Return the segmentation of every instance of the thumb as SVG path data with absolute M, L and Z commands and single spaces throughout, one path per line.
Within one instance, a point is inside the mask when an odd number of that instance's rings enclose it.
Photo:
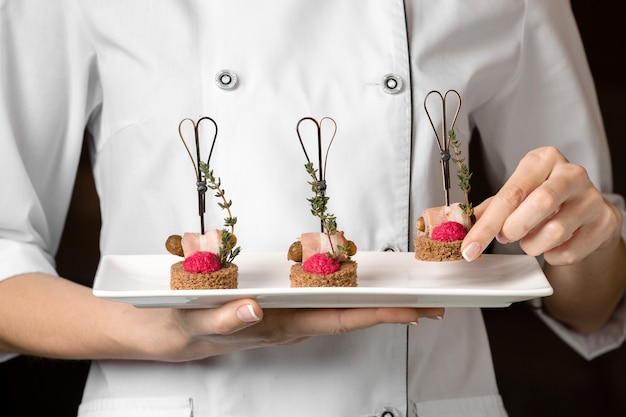
M 261 320 L 263 316 L 263 311 L 257 303 L 245 302 L 239 306 L 239 302 L 236 308 L 236 316 L 239 321 L 245 326 L 242 327 L 247 327 L 251 324 L 255 323 Z
M 257 323 L 263 319 L 263 311 L 259 304 L 253 299 L 240 299 L 225 304 L 219 307 L 211 309 L 200 309 L 178 310 L 182 316 L 183 325 L 188 328 L 191 333 L 198 335 L 227 335 L 232 334 Z

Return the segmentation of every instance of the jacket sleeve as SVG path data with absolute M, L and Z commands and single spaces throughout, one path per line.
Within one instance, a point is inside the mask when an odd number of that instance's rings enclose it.
M 90 115 L 98 108 L 99 92 L 96 76 L 95 57 L 86 34 L 80 24 L 79 14 L 70 1 L 25 0 L 0 0 L 0 256 L 0 281 L 19 274 L 35 272 L 56 274 L 54 260 L 63 229 L 81 150 L 85 125 Z M 16 355 L 0 354 L 0 362 Z
M 2 194 L 0 208 L 0 280 L 20 274 L 31 272 L 55 273 L 54 257 L 60 240 L 73 186 L 81 149 L 85 125 L 90 115 L 97 108 L 98 98 L 95 57 L 73 1 L 22 0 L 0 0 L 0 98 L 0 189 Z
M 593 82 L 577 27 L 568 0 L 549 1 L 530 1 L 521 41 L 522 49 L 516 73 L 510 85 L 474 115 L 483 140 L 486 164 L 485 171 L 493 189 L 498 189 L 515 169 L 520 159 L 530 150 L 541 146 L 552 145 L 558 148 L 570 161 L 584 166 L 594 184 L 612 203 L 624 210 L 623 197 L 612 193 L 611 159 Z M 584 357 L 590 359 L 620 345 L 626 337 L 626 304 L 622 303 L 611 320 L 602 330 L 592 334 L 584 335 L 574 332 L 542 312 L 541 308 L 536 308 L 539 317 L 567 343 Z M 495 251 L 505 251 L 505 247 L 497 246 Z M 626 239 L 626 227 L 621 233 Z M 536 300 L 536 306 L 540 307 L 540 300 Z

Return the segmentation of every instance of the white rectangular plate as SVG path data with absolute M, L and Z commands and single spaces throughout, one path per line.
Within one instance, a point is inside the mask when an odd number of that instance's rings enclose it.
M 139 307 L 213 308 L 235 299 L 254 298 L 265 308 L 385 307 L 505 307 L 515 302 L 551 295 L 553 291 L 535 258 L 524 255 L 485 255 L 480 259 L 471 263 L 463 261 L 447 262 L 424 262 L 416 260 L 413 253 L 381 252 L 360 252 L 352 258 L 358 263 L 358 288 L 290 288 L 289 270 L 293 262 L 287 260 L 285 252 L 243 252 L 235 259 L 239 269 L 239 284 L 236 290 L 169 290 L 170 265 L 182 259 L 172 255 L 108 255 L 103 257 L 97 270 L 93 288 L 94 295 L 101 298 L 134 304 Z

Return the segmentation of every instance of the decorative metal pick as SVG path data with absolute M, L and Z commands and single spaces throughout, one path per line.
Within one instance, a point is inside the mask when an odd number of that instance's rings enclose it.
M 449 193 L 450 187 L 450 139 L 449 132 L 453 130 L 461 107 L 461 98 L 459 93 L 455 90 L 447 90 L 443 95 L 441 92 L 433 90 L 428 93 L 424 100 L 424 108 L 433 129 L 439 149 L 442 169 L 443 184 L 445 201 L 445 205 L 449 207 L 450 201 Z M 427 106 L 427 102 L 432 95 L 436 95 L 440 98 L 441 104 L 442 121 L 441 126 L 441 138 L 439 135 L 436 128 Z M 452 94 L 456 96 L 457 100 L 457 106 L 450 126 L 447 125 L 446 117 L 447 119 L 446 111 L 447 107 L 446 102 L 448 94 Z
M 337 128 L 335 120 L 329 117 L 322 118 L 319 122 L 315 119 L 311 117 L 304 117 L 298 121 L 296 128 L 297 134 L 306 158 L 307 162 L 311 163 L 310 159 L 306 150 L 302 137 L 301 127 L 304 122 L 312 122 L 315 127 L 317 135 L 316 139 L 317 143 L 318 159 L 318 171 L 317 186 L 323 196 L 325 195 L 326 185 L 326 173 L 328 153 L 336 134 Z M 324 150 L 322 140 L 322 129 L 324 122 L 330 123 L 332 127 L 332 133 L 325 151 Z M 322 220 L 320 220 L 322 233 L 324 230 L 324 225 Z
M 208 121 L 212 123 L 214 127 L 214 133 L 209 153 L 206 163 L 207 167 L 209 164 L 218 133 L 218 128 L 216 123 L 212 118 L 205 116 L 195 121 L 189 118 L 186 118 L 181 121 L 178 128 L 180 138 L 192 162 L 196 175 L 196 183 L 198 195 L 198 209 L 200 220 L 200 226 L 201 234 L 204 234 L 204 215 L 206 211 L 206 192 L 208 188 L 200 167 L 202 160 L 200 155 L 201 151 L 200 144 L 200 136 L 199 131 L 201 123 Z M 192 153 L 182 132 L 182 128 L 185 123 L 192 123 L 194 134 L 195 156 Z

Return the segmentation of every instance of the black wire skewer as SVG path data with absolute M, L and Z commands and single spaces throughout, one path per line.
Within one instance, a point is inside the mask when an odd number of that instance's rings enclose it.
M 442 170 L 443 185 L 445 201 L 445 205 L 449 207 L 450 201 L 449 191 L 450 189 L 450 139 L 449 132 L 453 129 L 460 111 L 461 103 L 461 98 L 459 93 L 455 90 L 448 90 L 443 93 L 433 90 L 428 93 L 424 100 L 424 108 L 433 129 L 439 150 Z M 441 101 L 441 111 L 442 115 L 441 130 L 441 138 L 439 135 L 436 128 L 427 106 L 427 102 L 433 94 L 439 97 Z M 456 96 L 457 100 L 457 106 L 450 126 L 447 125 L 446 101 L 448 94 L 452 94 Z
M 298 121 L 296 128 L 298 137 L 308 163 L 311 163 L 310 159 L 303 141 L 301 131 L 301 125 L 305 122 L 312 122 L 315 126 L 317 135 L 318 167 L 318 176 L 316 185 L 322 196 L 325 196 L 326 186 L 326 173 L 328 154 L 337 130 L 337 126 L 335 120 L 329 117 L 324 117 L 318 121 L 311 117 L 304 117 Z M 330 122 L 332 125 L 332 133 L 325 152 L 324 152 L 322 140 L 322 126 L 325 122 Z M 320 220 L 322 233 L 324 230 L 324 224 L 322 220 Z
M 206 164 L 208 166 L 213 152 L 218 132 L 218 128 L 216 122 L 208 116 L 204 116 L 195 121 L 187 117 L 181 121 L 178 128 L 180 138 L 192 162 L 196 176 L 196 184 L 198 195 L 198 211 L 200 219 L 200 230 L 203 235 L 205 230 L 204 221 L 204 215 L 206 211 L 206 192 L 208 188 L 204 177 L 200 169 L 201 159 L 200 137 L 199 133 L 200 125 L 204 122 L 208 121 L 212 123 L 214 127 L 214 134 Z M 182 132 L 183 125 L 189 122 L 192 124 L 194 133 L 195 159 L 186 141 Z

